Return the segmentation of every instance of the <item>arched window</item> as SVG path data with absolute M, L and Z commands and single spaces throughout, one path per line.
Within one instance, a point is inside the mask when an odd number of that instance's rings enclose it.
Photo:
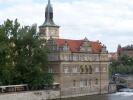
M 88 73 L 89 71 L 88 67 L 89 66 L 85 65 L 85 72 Z
M 92 66 L 90 64 L 89 69 L 89 74 L 92 74 Z
M 81 74 L 84 73 L 84 69 L 83 66 L 80 66 L 80 72 Z

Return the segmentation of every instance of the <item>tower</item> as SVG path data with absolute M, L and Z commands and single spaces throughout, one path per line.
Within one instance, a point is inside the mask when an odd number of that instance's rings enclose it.
M 40 34 L 40 38 L 48 40 L 50 37 L 55 38 L 59 38 L 59 26 L 54 23 L 53 18 L 53 8 L 50 2 L 50 0 L 48 0 L 48 3 L 45 10 L 45 21 L 39 28 Z

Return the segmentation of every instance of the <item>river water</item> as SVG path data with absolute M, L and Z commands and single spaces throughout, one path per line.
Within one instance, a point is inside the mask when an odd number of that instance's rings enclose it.
M 69 98 L 65 99 L 58 99 L 61 100 L 133 100 L 133 92 L 117 92 L 119 93 L 105 95 L 96 95 L 88 96 L 73 98 L 71 98 L 67 99 Z

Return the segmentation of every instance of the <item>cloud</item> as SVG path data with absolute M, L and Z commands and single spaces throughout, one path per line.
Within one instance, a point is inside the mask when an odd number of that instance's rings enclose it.
M 82 38 L 86 37 L 90 40 L 98 40 L 102 41 L 105 45 L 107 45 L 109 51 L 115 51 L 118 44 L 120 44 L 125 45 L 133 43 L 132 39 L 133 35 L 133 5 L 133 0 L 51 0 L 54 8 L 54 19 L 55 23 L 61 26 L 60 30 L 60 34 L 61 38 L 84 39 Z M 0 5 L 6 5 L 1 8 L 0 9 L 0 14 L 1 18 L 0 23 L 1 25 L 5 19 L 8 18 L 13 19 L 18 18 L 20 22 L 24 25 L 30 25 L 36 22 L 39 26 L 40 25 L 44 22 L 45 16 L 45 7 L 47 3 L 47 0 L 43 0 L 45 1 L 43 3 L 42 0 L 0 0 Z
M 3 4 L 10 3 L 23 3 L 28 2 L 32 2 L 34 0 L 26 0 L 28 1 L 24 0 L 26 1 L 22 0 L 0 0 L 0 3 L 5 3 Z

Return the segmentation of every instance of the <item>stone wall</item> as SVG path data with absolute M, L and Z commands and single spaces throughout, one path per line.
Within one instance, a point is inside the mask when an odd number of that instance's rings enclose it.
M 22 92 L 6 93 L 1 93 L 0 96 L 0 100 L 51 100 L 61 98 L 68 98 L 73 97 L 84 96 L 89 95 L 100 94 L 99 91 L 100 90 L 96 87 L 91 89 L 81 88 L 83 89 L 79 88 L 78 91 L 77 90 L 75 94 L 75 89 L 71 89 L 71 92 L 69 88 L 68 91 L 56 90 L 57 91 L 52 90 L 38 91 L 30 91 Z M 103 90 L 103 88 L 101 92 L 102 94 L 107 93 L 107 89 L 104 93 Z
M 115 93 L 117 91 L 116 84 L 112 83 L 113 84 L 109 84 L 108 91 L 110 93 Z
M 0 100 L 42 100 L 53 99 L 61 97 L 60 96 L 60 91 L 46 90 L 44 91 L 39 91 L 25 92 L 12 93 L 8 93 L 0 94 Z

